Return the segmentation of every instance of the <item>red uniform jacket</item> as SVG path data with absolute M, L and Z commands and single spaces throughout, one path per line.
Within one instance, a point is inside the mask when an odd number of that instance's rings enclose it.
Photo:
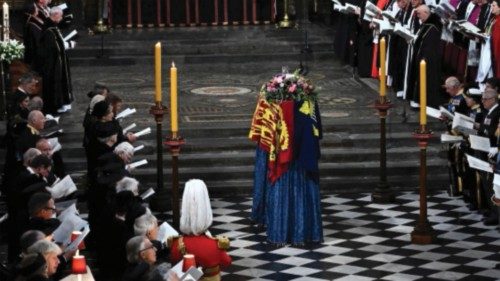
M 216 266 L 226 267 L 230 265 L 232 261 L 231 257 L 227 254 L 226 250 L 229 246 L 229 239 L 220 237 L 214 238 L 203 235 L 196 236 L 190 235 L 173 238 L 170 248 L 171 248 L 171 252 L 170 256 L 172 264 L 176 264 L 182 259 L 184 254 L 193 254 L 195 257 L 196 265 L 202 267 L 206 277 L 218 274 L 220 272 L 206 272 L 204 269 L 218 267 Z

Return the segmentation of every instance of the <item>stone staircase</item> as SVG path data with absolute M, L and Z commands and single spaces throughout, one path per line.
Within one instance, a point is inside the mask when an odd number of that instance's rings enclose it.
M 181 134 L 186 140 L 179 158 L 179 169 L 181 184 L 191 178 L 200 178 L 206 181 L 212 193 L 218 196 L 250 194 L 252 189 L 255 146 L 247 137 L 259 85 L 286 65 L 294 66 L 298 64 L 305 34 L 303 29 L 277 30 L 271 26 L 224 27 L 121 30 L 103 36 L 105 58 L 96 58 L 100 53 L 101 37 L 82 34 L 78 40 L 78 47 L 69 53 L 72 69 L 74 87 L 78 98 L 71 113 L 62 116 L 62 126 L 66 133 L 59 139 L 63 146 L 62 154 L 68 170 L 78 179 L 83 179 L 86 165 L 84 153 L 81 146 L 82 134 L 81 120 L 88 102 L 84 95 L 96 81 L 105 81 L 110 87 L 138 109 L 138 113 L 124 123 L 123 128 L 134 121 L 140 129 L 150 125 L 153 133 L 140 140 L 138 144 L 145 144 L 146 148 L 136 154 L 135 160 L 146 158 L 150 164 L 133 172 L 145 187 L 156 187 L 156 148 L 153 118 L 148 113 L 153 91 L 152 64 L 152 45 L 159 40 L 163 43 L 164 74 L 172 59 L 178 64 L 181 90 L 179 97 Z M 323 193 L 342 192 L 369 192 L 375 187 L 379 179 L 379 121 L 374 109 L 366 107 L 376 98 L 376 92 L 364 82 L 351 76 L 349 69 L 339 65 L 334 59 L 332 48 L 332 29 L 322 26 L 309 26 L 308 31 L 309 45 L 313 52 L 308 58 L 311 79 L 317 78 L 321 94 L 320 107 L 322 111 L 324 137 L 321 143 L 322 155 L 320 162 L 321 189 Z M 388 120 L 387 172 L 389 185 L 395 189 L 415 189 L 418 185 L 419 163 L 417 143 L 410 134 L 417 126 L 417 114 L 410 112 L 408 122 L 403 123 L 398 113 L 404 104 L 396 100 L 397 108 L 391 110 Z M 435 189 L 445 189 L 449 183 L 445 153 L 435 134 L 428 149 L 428 187 Z M 251 97 L 233 96 L 242 106 L 236 107 L 224 106 L 214 97 L 199 97 L 189 91 L 197 86 L 218 84 L 245 86 L 252 90 Z M 170 189 L 171 159 L 166 147 L 164 153 L 164 166 L 165 186 Z M 443 129 L 440 124 L 431 122 L 430 126 L 436 133 Z M 327 101 L 354 100 L 351 104 L 327 103 Z M 164 137 L 168 134 L 169 123 L 167 115 L 163 133 Z M 169 85 L 164 82 L 165 92 Z M 1 150 L 0 157 L 6 152 Z

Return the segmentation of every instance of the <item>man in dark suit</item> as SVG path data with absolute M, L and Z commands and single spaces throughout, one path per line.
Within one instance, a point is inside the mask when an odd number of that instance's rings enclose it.
M 45 235 L 47 237 L 51 236 L 53 233 L 61 223 L 58 219 L 55 218 L 56 212 L 55 202 L 50 193 L 44 192 L 38 192 L 33 194 L 29 200 L 27 207 L 30 216 L 28 226 L 26 230 L 37 230 L 42 231 Z
M 23 168 L 23 163 L 22 161 L 24 153 L 30 148 L 35 147 L 36 143 L 40 138 L 39 134 L 44 127 L 45 118 L 42 112 L 35 110 L 28 114 L 28 124 L 19 129 L 19 132 L 12 136 L 12 139 L 7 143 L 2 182 L 2 190 L 8 189 L 11 183 Z
M 51 160 L 44 155 L 41 154 L 34 157 L 31 161 L 28 166 L 26 166 L 16 178 L 16 185 L 11 185 L 8 191 L 8 199 L 7 201 L 9 217 L 9 261 L 14 261 L 19 253 L 19 238 L 26 228 L 28 223 L 29 215 L 27 211 L 28 201 L 34 193 L 41 192 L 47 192 L 45 188 L 47 185 L 45 178 L 49 173 L 51 169 Z
M 498 152 L 498 139 L 499 137 L 496 133 L 498 127 L 500 115 L 500 108 L 498 105 L 498 95 L 495 89 L 486 89 L 482 97 L 482 104 L 486 111 L 486 114 L 482 122 L 479 127 L 478 135 L 489 138 L 490 142 L 490 153 L 480 153 L 481 159 L 486 160 L 489 158 L 494 158 Z M 492 184 L 493 186 L 493 174 L 484 172 L 481 172 L 482 190 L 483 197 L 489 209 L 485 214 L 485 219 L 484 221 L 485 225 L 494 225 L 498 224 L 498 210 L 493 204 L 490 199 L 493 194 Z

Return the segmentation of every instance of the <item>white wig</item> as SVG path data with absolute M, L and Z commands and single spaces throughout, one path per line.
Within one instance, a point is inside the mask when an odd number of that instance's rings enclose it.
M 138 189 L 139 182 L 135 179 L 130 177 L 125 177 L 116 183 L 116 193 L 118 193 L 124 191 L 130 191 L 136 196 L 140 195 L 139 194 Z
M 180 223 L 180 229 L 182 233 L 187 234 L 200 235 L 207 231 L 212 224 L 213 218 L 210 201 L 207 188 L 204 182 L 198 179 L 192 179 L 185 183 L 182 201 L 182 205 Z

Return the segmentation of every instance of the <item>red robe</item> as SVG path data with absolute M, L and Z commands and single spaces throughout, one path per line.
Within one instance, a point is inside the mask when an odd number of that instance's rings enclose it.
M 496 16 L 492 25 L 491 32 L 491 44 L 492 66 L 494 75 L 496 78 L 500 78 L 500 16 Z

